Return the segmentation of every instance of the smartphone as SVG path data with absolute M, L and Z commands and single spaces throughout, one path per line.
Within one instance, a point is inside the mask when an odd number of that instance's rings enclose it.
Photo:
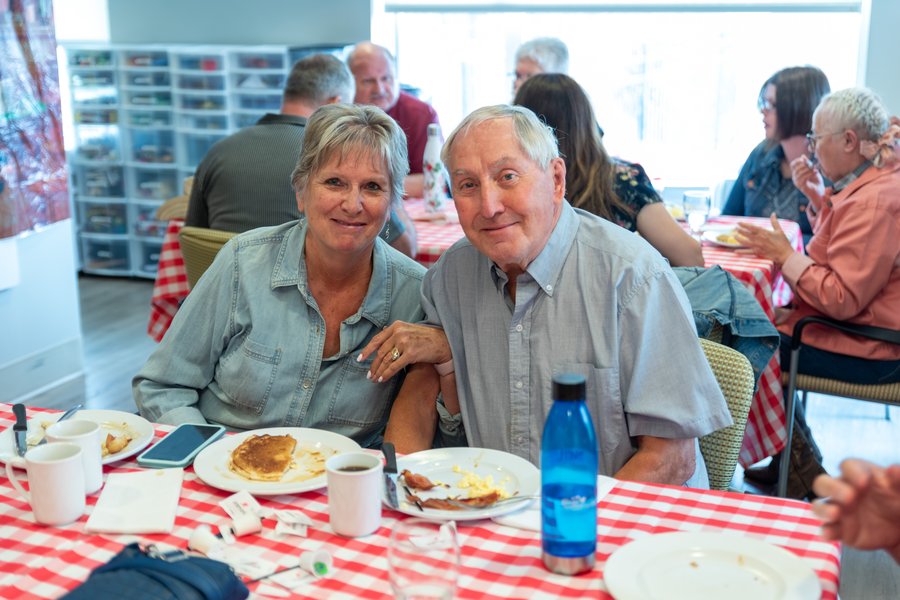
M 202 424 L 182 424 L 164 436 L 160 441 L 138 456 L 137 461 L 140 466 L 157 468 L 180 467 L 190 465 L 197 454 L 205 447 L 220 437 L 225 433 L 225 427 L 220 425 Z

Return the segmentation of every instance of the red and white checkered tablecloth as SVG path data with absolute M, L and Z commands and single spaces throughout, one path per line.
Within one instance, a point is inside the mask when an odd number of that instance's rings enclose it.
M 746 467 L 775 454 L 784 447 L 786 436 L 786 418 L 783 404 L 779 355 L 777 351 L 760 376 L 759 385 L 750 410 L 742 448 L 739 457 L 740 463 Z M 750 290 L 770 319 L 774 321 L 776 307 L 786 305 L 792 300 L 792 292 L 771 261 L 759 257 L 739 253 L 732 249 L 718 246 L 705 242 L 702 248 L 706 267 L 718 265 L 732 274 Z M 749 217 L 721 216 L 709 220 L 711 226 L 734 226 L 740 222 L 748 222 L 764 227 L 770 227 L 770 219 Z M 798 252 L 803 252 L 803 241 L 799 226 L 795 221 L 779 220 L 780 225 Z
M 158 270 L 152 294 L 150 316 L 148 327 L 148 334 L 157 342 L 161 340 L 166 332 L 183 300 L 187 295 L 189 291 L 188 283 L 178 235 L 185 222 L 179 220 L 171 220 L 165 233 L 158 263 Z
M 837 598 L 840 570 L 840 545 L 820 539 L 818 522 L 805 503 L 775 498 L 620 481 L 599 503 L 597 565 L 592 572 L 575 578 L 551 574 L 542 567 L 540 533 L 482 521 L 460 523 L 459 531 L 462 553 L 458 598 L 486 600 L 572 598 L 612 599 L 602 578 L 605 564 L 610 554 L 629 541 L 653 534 L 674 531 L 725 531 L 759 539 L 787 549 L 803 559 L 819 576 L 825 600 Z M 87 515 L 70 525 L 55 528 L 35 525 L 30 509 L 4 478 L 0 484 L 0 598 L 55 598 L 85 580 L 91 570 L 109 560 L 132 536 L 100 535 L 84 533 Z M 326 548 L 334 558 L 334 576 L 315 580 L 298 589 L 293 597 L 345 600 L 391 598 L 386 551 L 392 525 L 406 516 L 385 508 L 381 528 L 370 536 L 350 540 L 333 534 L 328 527 L 327 496 L 323 490 L 259 499 L 265 507 L 301 509 L 313 522 L 307 538 L 277 536 L 268 520 L 262 533 L 238 538 L 240 547 L 256 557 L 285 565 L 295 564 L 301 551 Z M 173 533 L 138 536 L 141 541 L 185 548 L 190 534 L 201 523 L 216 525 L 226 517 L 216 503 L 231 494 L 208 487 L 188 467 L 186 471 Z M 106 466 L 105 473 L 137 470 L 133 459 Z M 9 427 L 14 422 L 9 405 L 0 404 L 0 427 Z M 157 438 L 172 428 L 157 425 Z M 94 507 L 97 495 L 88 500 L 88 514 Z

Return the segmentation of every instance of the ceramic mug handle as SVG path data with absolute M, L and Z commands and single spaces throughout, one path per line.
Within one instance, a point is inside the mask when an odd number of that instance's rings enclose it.
M 14 474 L 14 470 L 11 459 L 6 461 L 5 468 L 7 477 L 15 490 L 25 499 L 27 503 L 31 506 L 31 498 L 30 493 L 26 492 Z

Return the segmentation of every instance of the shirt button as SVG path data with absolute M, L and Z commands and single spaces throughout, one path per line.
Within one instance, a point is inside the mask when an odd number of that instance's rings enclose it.
M 522 324 L 520 323 L 516 325 L 515 330 L 518 332 L 522 332 L 523 330 L 524 329 Z
M 552 293 L 553 289 L 553 286 L 551 285 L 547 285 L 545 288 L 546 292 L 551 293 Z
M 523 383 L 522 381 L 518 381 L 515 383 L 515 387 L 518 389 L 522 389 L 523 387 Z
M 311 383 L 309 379 L 305 379 L 303 382 L 302 386 L 304 389 L 308 389 L 311 385 Z

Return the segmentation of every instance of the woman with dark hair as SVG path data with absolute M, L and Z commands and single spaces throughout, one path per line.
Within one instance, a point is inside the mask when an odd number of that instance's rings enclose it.
M 658 250 L 674 266 L 704 266 L 700 243 L 690 237 L 670 216 L 641 166 L 609 156 L 604 148 L 591 104 L 585 92 L 575 80 L 565 74 L 539 74 L 531 77 L 521 85 L 514 98 L 514 104 L 528 108 L 554 130 L 566 168 L 566 197 L 573 206 L 600 216 L 631 231 L 636 231 Z
M 828 79 L 820 69 L 810 66 L 784 68 L 773 75 L 762 85 L 758 100 L 765 130 L 765 139 L 749 154 L 721 213 L 727 215 L 769 217 L 773 212 L 780 218 L 799 222 L 806 243 L 812 235 L 812 228 L 806 214 L 808 199 L 792 182 L 790 162 L 807 153 L 806 133 L 811 129 L 813 111 L 830 89 Z

